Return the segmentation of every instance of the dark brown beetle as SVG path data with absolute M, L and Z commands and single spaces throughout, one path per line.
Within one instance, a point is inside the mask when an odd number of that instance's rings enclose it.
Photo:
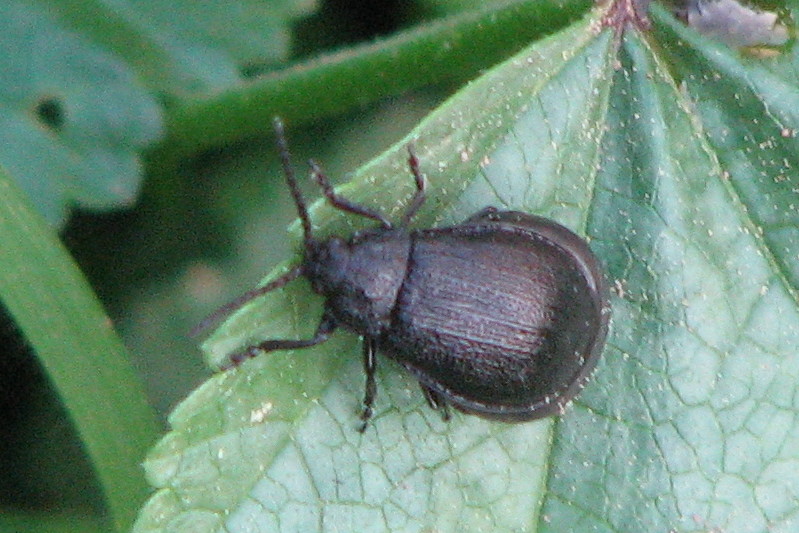
M 486 208 L 457 226 L 409 231 L 407 226 L 424 201 L 425 181 L 413 152 L 409 148 L 409 166 L 418 188 L 400 223 L 396 228 L 382 214 L 338 196 L 318 166 L 311 161 L 312 174 L 333 207 L 376 220 L 381 227 L 357 232 L 348 239 L 333 237 L 321 241 L 313 237 L 306 205 L 297 185 L 281 121 L 274 121 L 282 164 L 304 231 L 304 262 L 269 284 L 249 292 L 213 313 L 200 328 L 259 296 L 304 275 L 326 300 L 321 320 L 313 338 L 305 340 L 268 340 L 230 355 L 228 369 L 262 352 L 308 347 L 324 342 L 339 325 L 363 336 L 363 360 L 366 377 L 362 431 L 371 415 L 375 394 L 376 353 L 380 351 L 403 365 L 419 382 L 429 404 L 448 418 L 447 403 L 466 413 L 508 422 L 532 420 L 559 412 L 582 389 L 604 346 L 609 314 L 604 281 L 597 261 L 584 240 L 552 220 L 517 212 Z

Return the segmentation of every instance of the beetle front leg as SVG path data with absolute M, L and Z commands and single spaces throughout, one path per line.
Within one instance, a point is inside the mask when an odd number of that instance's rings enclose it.
M 238 366 L 248 359 L 253 358 L 261 353 L 278 350 L 286 350 L 304 348 L 316 345 L 328 340 L 331 334 L 338 326 L 334 318 L 327 314 L 324 314 L 314 335 L 311 339 L 300 340 L 282 339 L 267 340 L 256 345 L 251 346 L 230 355 L 226 364 L 220 367 L 220 370 L 227 370 Z
M 375 340 L 370 338 L 363 338 L 363 363 L 366 380 L 363 404 L 364 407 L 361 416 L 363 422 L 359 430 L 363 434 L 373 413 L 373 406 L 377 391 L 375 375 L 376 371 L 376 354 L 377 348 Z

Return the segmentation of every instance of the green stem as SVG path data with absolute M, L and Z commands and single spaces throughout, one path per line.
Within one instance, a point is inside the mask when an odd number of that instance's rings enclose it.
M 579 17 L 592 3 L 588 0 L 513 0 L 430 23 L 380 41 L 355 47 L 321 57 L 263 77 L 249 84 L 235 87 L 227 91 L 190 101 L 170 111 L 167 117 L 167 137 L 151 155 L 151 162 L 164 168 L 183 158 L 203 150 L 245 138 L 270 133 L 273 116 L 280 115 L 291 124 L 331 115 L 413 89 L 452 79 L 465 79 L 507 57 L 543 34 L 553 32 Z
M 123 345 L 111 323 L 76 264 L 48 225 L 30 206 L 28 200 L 4 170 L 0 168 L 0 298 L 33 349 L 67 410 L 98 476 L 114 524 L 119 531 L 130 529 L 139 505 L 145 498 L 147 490 L 140 464 L 148 447 L 153 443 L 158 433 L 157 423 Z

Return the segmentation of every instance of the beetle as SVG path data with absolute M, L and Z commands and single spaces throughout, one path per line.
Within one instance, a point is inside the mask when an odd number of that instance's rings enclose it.
M 317 163 L 310 161 L 311 173 L 329 203 L 339 210 L 374 220 L 379 226 L 356 232 L 348 238 L 338 236 L 322 239 L 314 237 L 306 203 L 296 179 L 282 122 L 276 118 L 274 124 L 282 167 L 303 228 L 303 262 L 274 281 L 246 293 L 215 312 L 198 327 L 203 328 L 252 300 L 303 275 L 326 301 L 315 335 L 309 339 L 269 339 L 229 355 L 225 370 L 263 352 L 310 347 L 325 342 L 339 326 L 362 336 L 362 356 L 366 380 L 360 431 L 364 430 L 373 410 L 376 393 L 375 375 L 378 351 L 402 364 L 417 380 L 429 405 L 449 419 L 448 404 L 465 413 L 507 422 L 527 421 L 558 413 L 582 389 L 600 355 L 606 337 L 609 315 L 606 285 L 597 259 L 583 239 L 555 221 L 521 212 L 485 208 L 456 226 L 409 230 L 409 224 L 425 200 L 425 179 L 412 147 L 408 147 L 408 164 L 417 188 L 399 224 L 394 225 L 381 213 L 350 201 L 336 193 Z

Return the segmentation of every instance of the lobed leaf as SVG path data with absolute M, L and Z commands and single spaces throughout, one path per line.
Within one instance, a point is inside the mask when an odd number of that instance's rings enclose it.
M 52 224 L 63 224 L 70 208 L 76 204 L 98 209 L 127 205 L 135 200 L 141 180 L 141 164 L 137 151 L 157 139 L 162 133 L 161 111 L 154 98 L 138 83 L 134 74 L 125 64 L 78 35 L 65 30 L 46 12 L 15 2 L 0 4 L 0 49 L 6 51 L 0 58 L 0 155 L 0 161 L 33 201 L 36 208 Z

